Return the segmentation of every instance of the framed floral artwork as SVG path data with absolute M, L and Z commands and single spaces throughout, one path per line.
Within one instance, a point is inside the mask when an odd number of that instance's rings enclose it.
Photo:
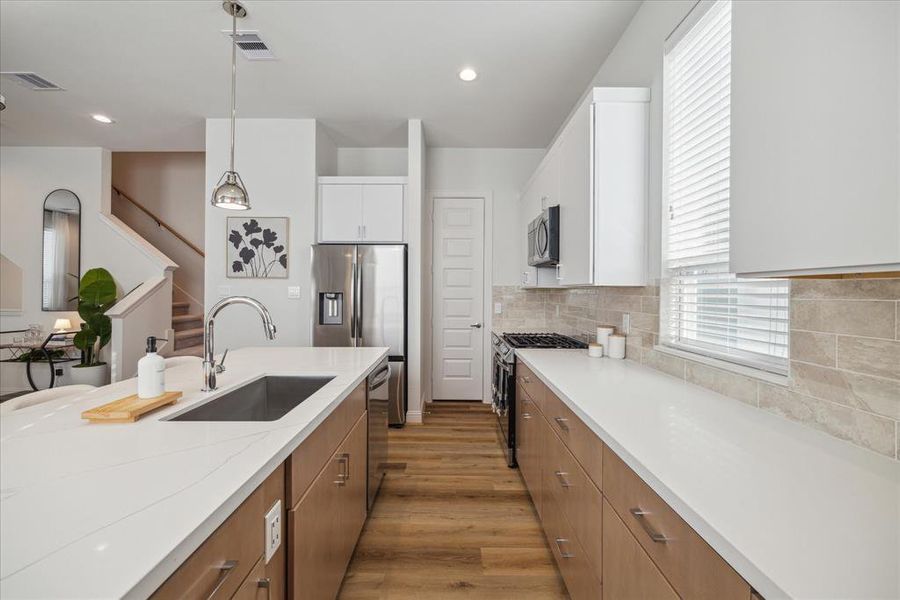
M 288 217 L 227 217 L 227 225 L 226 274 L 228 278 L 254 278 L 263 279 L 288 277 Z

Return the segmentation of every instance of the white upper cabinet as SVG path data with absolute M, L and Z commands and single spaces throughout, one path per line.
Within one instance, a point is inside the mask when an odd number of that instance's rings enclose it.
M 404 186 L 399 184 L 362 185 L 362 240 L 370 243 L 383 242 L 403 242 L 403 218 Z
M 318 200 L 318 241 L 326 243 L 402 243 L 404 239 L 404 212 L 405 178 L 393 177 L 320 177 Z
M 734 272 L 750 276 L 779 276 L 900 270 L 900 140 L 898 80 L 900 76 L 900 10 L 896 2 L 845 2 L 733 2 L 732 73 L 730 265 Z
M 596 285 L 617 286 L 638 286 L 646 284 L 647 272 L 646 218 L 647 208 L 649 122 L 649 88 L 594 88 L 563 128 L 524 190 L 521 203 L 521 235 L 526 236 L 528 222 L 537 216 L 543 207 L 560 205 L 559 263 L 556 268 L 533 268 L 523 265 L 523 278 L 529 276 L 526 285 L 543 287 Z

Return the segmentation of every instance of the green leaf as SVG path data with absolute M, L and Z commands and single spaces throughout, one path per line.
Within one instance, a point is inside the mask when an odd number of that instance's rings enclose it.
M 116 284 L 109 272 L 102 268 L 95 268 L 89 270 L 82 276 L 79 289 L 80 302 L 90 305 L 101 307 L 114 303 L 116 299 Z
M 75 347 L 82 351 L 86 352 L 92 348 L 97 339 L 97 334 L 89 328 L 84 328 L 74 335 L 73 342 Z
M 99 344 L 98 351 L 108 344 L 111 338 L 111 319 L 103 314 L 95 314 L 88 323 L 90 330 L 94 332 L 99 339 Z

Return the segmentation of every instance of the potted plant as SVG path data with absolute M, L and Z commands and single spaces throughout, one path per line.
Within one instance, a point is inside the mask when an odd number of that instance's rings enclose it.
M 102 268 L 96 268 L 87 271 L 82 277 L 79 285 L 78 312 L 83 321 L 80 331 L 75 335 L 73 343 L 81 352 L 81 364 L 74 366 L 71 371 L 72 384 L 87 384 L 97 386 L 106 385 L 109 381 L 109 372 L 108 365 L 100 360 L 100 352 L 111 340 L 111 320 L 105 313 L 115 304 L 117 295 L 116 284 L 109 272 Z

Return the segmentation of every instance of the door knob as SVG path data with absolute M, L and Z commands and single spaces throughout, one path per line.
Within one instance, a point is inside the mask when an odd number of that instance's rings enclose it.
M 474 323 L 469 326 L 472 328 L 481 328 L 483 324 L 479 323 Z

